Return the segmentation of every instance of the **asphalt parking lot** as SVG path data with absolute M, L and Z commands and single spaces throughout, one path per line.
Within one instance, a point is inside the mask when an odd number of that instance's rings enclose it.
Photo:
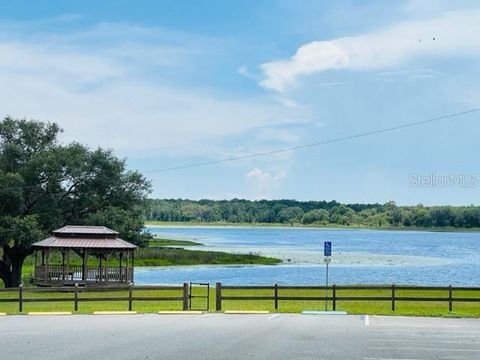
M 31 317 L 27 316 L 0 316 L 0 353 L 3 359 L 30 359 L 34 360 L 61 359 L 223 359 L 349 359 L 372 360 L 480 359 L 480 319 L 451 319 L 429 318 L 340 316 L 284 314 L 242 315 L 210 314 L 200 315 L 152 315 L 109 315 L 99 316 L 87 315 Z

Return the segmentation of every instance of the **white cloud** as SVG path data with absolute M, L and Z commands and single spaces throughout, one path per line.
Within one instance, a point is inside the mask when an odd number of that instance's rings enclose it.
M 294 108 L 299 107 L 299 104 L 293 100 L 289 98 L 282 96 L 275 96 L 274 98 L 281 104 L 289 108 Z
M 217 139 L 240 134 L 255 128 L 275 124 L 282 114 L 273 107 L 252 102 L 233 101 L 221 100 L 205 94 L 165 87 L 157 87 L 120 81 L 85 92 L 72 91 L 46 81 L 27 79 L 29 86 L 25 88 L 24 83 L 19 77 L 4 78 L 0 74 L 0 83 L 9 83 L 8 88 L 0 89 L 0 108 L 5 109 L 12 115 L 43 119 L 59 122 L 66 129 L 65 140 L 75 140 L 95 146 L 111 147 L 124 152 L 154 150 L 159 149 L 171 155 L 188 155 L 209 153 Z
M 440 73 L 437 71 L 430 69 L 408 69 L 404 70 L 392 71 L 382 72 L 377 75 L 382 79 L 389 81 L 413 81 L 421 79 L 433 79 L 437 77 Z
M 240 66 L 237 70 L 238 73 L 243 76 L 251 79 L 258 80 L 258 76 L 255 75 L 251 73 L 247 67 L 248 66 Z
M 94 55 L 62 51 L 59 51 L 49 46 L 33 44 L 2 42 L 0 44 L 0 74 L 12 76 L 16 75 L 58 80 L 69 80 L 75 83 L 82 83 L 92 81 L 96 82 L 114 77 L 121 76 L 123 72 L 122 68 L 109 59 L 99 57 Z
M 253 198 L 258 199 L 267 199 L 280 187 L 281 181 L 285 178 L 286 174 L 285 170 L 281 170 L 272 174 L 272 173 L 262 170 L 258 168 L 253 168 L 245 174 L 245 179 L 247 183 L 252 189 L 254 193 Z
M 401 70 L 382 72 L 378 74 L 379 76 L 386 77 L 399 77 L 404 76 L 408 77 L 413 76 L 421 76 L 423 75 L 433 77 L 437 76 L 439 73 L 438 71 L 430 69 L 407 69 L 405 70 Z
M 477 89 L 468 89 L 462 99 L 461 102 L 470 107 L 476 107 L 480 106 L 480 91 Z
M 408 0 L 405 5 L 405 9 L 410 15 L 419 16 L 423 16 L 427 15 L 431 16 L 433 14 L 442 13 L 446 11 L 453 11 L 457 9 L 474 8 L 478 7 L 478 0 L 458 0 L 454 1 L 448 0 Z
M 267 128 L 262 128 L 255 131 L 257 139 L 264 141 L 277 141 L 286 143 L 291 145 L 300 142 L 300 133 L 296 129 L 292 129 L 288 127 L 284 128 L 266 127 Z
M 324 83 L 319 83 L 312 86 L 315 87 L 320 88 L 325 87 L 332 87 L 344 85 L 347 84 L 344 82 L 322 82 Z
M 353 70 L 368 70 L 393 68 L 407 63 L 417 57 L 445 57 L 476 56 L 480 55 L 479 27 L 480 19 L 480 9 L 471 9 L 445 13 L 433 19 L 413 21 L 406 21 L 378 31 L 351 37 L 346 37 L 325 41 L 315 41 L 301 46 L 290 59 L 270 62 L 260 65 L 265 77 L 260 83 L 263 87 L 280 92 L 285 92 L 289 86 L 294 85 L 299 77 L 324 71 L 344 69 Z
M 231 97 L 203 88 L 171 85 L 165 79 L 172 67 L 181 72 L 186 63 L 196 65 L 197 55 L 207 42 L 189 38 L 185 35 L 172 35 L 159 30 L 122 25 L 108 24 L 81 31 L 63 34 L 43 32 L 32 41 L 14 27 L 0 27 L 0 117 L 7 115 L 58 122 L 65 130 L 65 141 L 75 140 L 89 145 L 113 148 L 123 154 L 137 152 L 149 155 L 158 152 L 171 156 L 215 155 L 228 137 L 237 137 L 257 129 L 293 121 L 298 113 L 266 98 L 247 98 Z

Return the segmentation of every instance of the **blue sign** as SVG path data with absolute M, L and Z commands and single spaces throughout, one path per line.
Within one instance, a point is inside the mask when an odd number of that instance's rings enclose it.
M 332 246 L 331 242 L 327 241 L 325 242 L 324 243 L 324 256 L 326 257 L 330 257 L 332 252 Z

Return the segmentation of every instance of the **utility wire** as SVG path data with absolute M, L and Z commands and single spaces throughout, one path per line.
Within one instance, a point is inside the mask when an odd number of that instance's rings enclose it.
M 260 152 L 247 155 L 227 158 L 178 166 L 143 172 L 145 174 L 166 172 L 211 165 L 241 160 L 268 156 L 280 153 L 299 150 L 328 144 L 341 142 L 345 141 L 379 134 L 417 126 L 442 120 L 458 117 L 480 111 L 480 107 L 465 111 L 449 114 L 421 121 L 411 122 L 396 126 L 369 131 L 347 136 L 306 144 L 283 148 L 265 152 Z M 0 191 L 16 189 L 22 189 L 35 188 L 40 185 L 26 186 L 18 185 L 20 186 L 12 186 L 0 187 Z
M 177 166 L 164 168 L 156 170 L 142 172 L 146 174 L 166 172 L 205 166 L 248 159 L 268 156 L 286 152 L 299 150 L 329 144 L 336 143 L 359 138 L 390 132 L 398 130 L 435 122 L 442 120 L 458 117 L 480 111 L 480 107 L 465 111 L 454 113 L 419 121 L 411 122 L 400 125 L 364 132 L 342 137 L 321 141 L 289 147 L 274 150 L 265 152 L 260 152 L 247 155 L 226 158 L 222 159 L 196 163 Z

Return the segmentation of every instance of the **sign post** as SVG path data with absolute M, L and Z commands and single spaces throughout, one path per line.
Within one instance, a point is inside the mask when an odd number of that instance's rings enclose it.
M 325 294 L 325 311 L 328 311 L 328 283 L 329 277 L 328 279 L 329 274 L 328 272 L 329 268 L 329 264 L 331 260 L 332 245 L 330 241 L 325 241 L 324 244 L 324 261 L 326 265 L 326 269 Z
M 329 264 L 331 260 L 332 250 L 332 243 L 329 241 L 324 241 L 324 261 L 326 265 L 325 289 L 325 311 L 311 311 L 307 310 L 302 312 L 303 314 L 312 315 L 345 315 L 348 313 L 345 311 L 336 311 L 336 309 L 332 311 L 328 311 L 328 302 L 329 296 L 328 298 L 329 268 Z M 332 299 L 335 297 L 333 292 Z

